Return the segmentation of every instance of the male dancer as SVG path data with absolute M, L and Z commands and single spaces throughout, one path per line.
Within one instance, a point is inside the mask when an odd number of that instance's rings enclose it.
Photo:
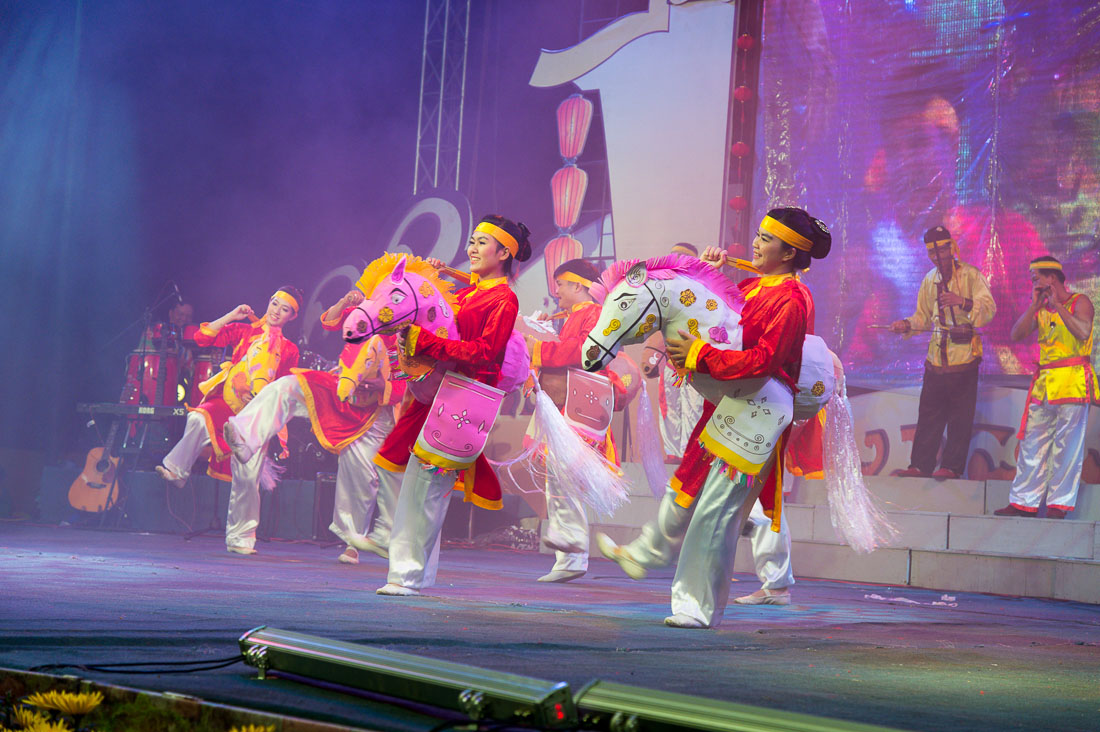
M 1065 285 L 1065 276 L 1061 263 L 1052 256 L 1041 256 L 1029 264 L 1033 286 L 1033 302 L 1014 325 L 1011 334 L 1014 340 L 1021 341 L 1036 332 L 1040 349 L 1040 360 L 1029 390 L 1019 436 L 1021 440 L 1016 472 L 1007 506 L 993 512 L 997 515 L 1035 517 L 1045 493 L 1047 518 L 1062 519 L 1074 509 L 1085 455 L 1085 439 L 1089 404 L 1100 404 L 1100 388 L 1092 364 L 1094 306 L 1084 294 L 1070 292 Z
M 208 474 L 220 480 L 231 481 L 226 536 L 227 551 L 248 555 L 255 553 L 255 531 L 259 522 L 260 500 L 258 491 L 263 455 L 260 451 L 246 461 L 241 461 L 233 455 L 222 434 L 225 423 L 274 380 L 286 375 L 297 365 L 299 354 L 297 346 L 282 335 L 282 328 L 296 317 L 303 297 L 301 291 L 291 286 L 282 286 L 271 296 L 264 318 L 256 319 L 250 306 L 243 303 L 213 322 L 203 323 L 194 339 L 199 347 L 233 347 L 231 359 L 222 365 L 222 370 L 200 387 L 206 397 L 196 408 L 190 408 L 183 436 L 155 470 L 166 480 L 177 487 L 184 485 L 199 454 L 208 445 L 213 448 Z M 235 321 L 252 320 L 248 325 Z
M 932 329 L 918 409 L 918 418 L 909 467 L 893 474 L 904 477 L 933 477 L 941 480 L 961 477 L 965 473 L 977 396 L 978 375 L 982 352 L 981 336 L 974 330 L 988 324 L 995 316 L 996 306 L 987 281 L 977 267 L 958 261 L 958 245 L 945 227 L 937 226 L 925 231 L 924 238 L 929 258 L 935 266 L 925 276 L 918 291 L 917 310 L 909 318 L 896 321 L 890 326 L 893 333 L 904 334 Z M 934 471 L 945 427 L 947 432 L 941 467 Z

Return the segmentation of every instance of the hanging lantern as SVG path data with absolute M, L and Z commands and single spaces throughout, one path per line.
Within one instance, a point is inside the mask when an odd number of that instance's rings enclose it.
M 742 211 L 746 209 L 748 204 L 747 199 L 742 196 L 735 196 L 727 202 L 730 208 L 736 211 Z
M 565 230 L 569 229 L 577 223 L 582 203 L 587 189 L 588 177 L 586 173 L 575 165 L 567 165 L 553 174 L 551 184 L 556 226 L 560 229 Z
M 743 103 L 749 101 L 752 97 L 752 91 L 746 86 L 742 85 L 737 87 L 734 91 L 733 95 L 736 100 Z
M 739 49 L 743 51 L 751 50 L 755 45 L 755 41 L 754 37 L 748 34 L 743 34 L 738 37 L 736 44 Z
M 584 252 L 581 242 L 570 236 L 564 235 L 555 238 L 546 244 L 544 256 L 549 293 L 553 297 L 557 298 L 557 287 L 553 274 L 557 267 L 570 260 L 580 258 Z
M 559 149 L 561 156 L 567 160 L 575 160 L 584 149 L 593 116 L 594 104 L 580 94 L 574 94 L 563 101 L 557 108 L 557 114 Z
M 748 144 L 742 141 L 738 141 L 731 146 L 731 153 L 734 157 L 741 158 L 746 157 L 750 151 Z

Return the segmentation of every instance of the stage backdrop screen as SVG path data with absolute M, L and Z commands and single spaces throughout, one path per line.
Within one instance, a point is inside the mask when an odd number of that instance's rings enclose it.
M 877 327 L 914 313 L 918 284 L 931 266 L 921 237 L 927 228 L 943 224 L 957 238 L 962 260 L 980 268 L 990 282 L 998 313 L 984 332 L 983 372 L 990 376 L 1031 373 L 1038 357 L 1035 342 L 1013 343 L 1008 334 L 1032 296 L 1027 263 L 1036 256 L 1050 253 L 1064 262 L 1068 285 L 1100 302 L 1100 285 L 1100 5 L 1083 0 L 1042 3 L 1000 2 L 989 0 L 775 0 L 767 4 L 763 44 L 758 177 L 754 202 L 760 213 L 775 205 L 801 205 L 830 224 L 834 237 L 833 254 L 806 276 L 817 300 L 818 328 L 862 383 L 912 381 L 923 365 L 929 336 L 899 337 Z

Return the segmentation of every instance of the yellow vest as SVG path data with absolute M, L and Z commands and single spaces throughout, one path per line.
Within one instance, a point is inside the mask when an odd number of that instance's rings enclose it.
M 1098 403 L 1100 389 L 1090 361 L 1093 344 L 1092 333 L 1086 341 L 1079 340 L 1069 331 L 1061 317 L 1056 311 L 1044 308 L 1036 314 L 1040 352 L 1040 366 L 1034 378 L 1030 393 L 1030 399 L 1050 403 Z M 1067 309 L 1071 314 L 1081 295 L 1074 293 L 1067 302 Z

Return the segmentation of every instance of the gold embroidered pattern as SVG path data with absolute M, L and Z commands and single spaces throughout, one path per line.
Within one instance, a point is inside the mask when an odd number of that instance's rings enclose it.
M 640 337 L 643 336 L 653 329 L 657 319 L 656 315 L 650 313 L 646 318 L 644 323 L 639 326 L 636 336 Z
M 815 396 L 823 396 L 825 389 L 823 382 L 819 380 L 813 385 L 811 389 L 811 393 Z
M 446 327 L 440 325 L 435 331 L 435 335 L 440 338 L 448 338 L 448 333 Z
M 691 289 L 686 289 L 680 293 L 680 301 L 683 305 L 688 306 L 692 305 L 696 301 L 696 297 L 694 293 Z
M 603 336 L 609 336 L 613 332 L 617 330 L 621 327 L 621 322 L 617 319 L 612 319 L 607 327 L 603 332 Z
M 393 311 L 390 307 L 386 306 L 379 311 L 378 316 L 379 321 L 383 323 L 387 323 L 392 320 L 394 315 Z
M 698 329 L 698 320 L 694 318 L 687 320 L 688 332 L 692 335 L 698 338 L 700 335 Z
M 705 304 L 706 309 L 709 311 L 713 311 L 717 309 L 718 305 L 717 301 L 713 299 L 708 299 Z
M 423 281 L 420 285 L 418 289 L 420 294 L 425 297 L 431 297 L 435 294 L 435 290 L 429 282 Z

